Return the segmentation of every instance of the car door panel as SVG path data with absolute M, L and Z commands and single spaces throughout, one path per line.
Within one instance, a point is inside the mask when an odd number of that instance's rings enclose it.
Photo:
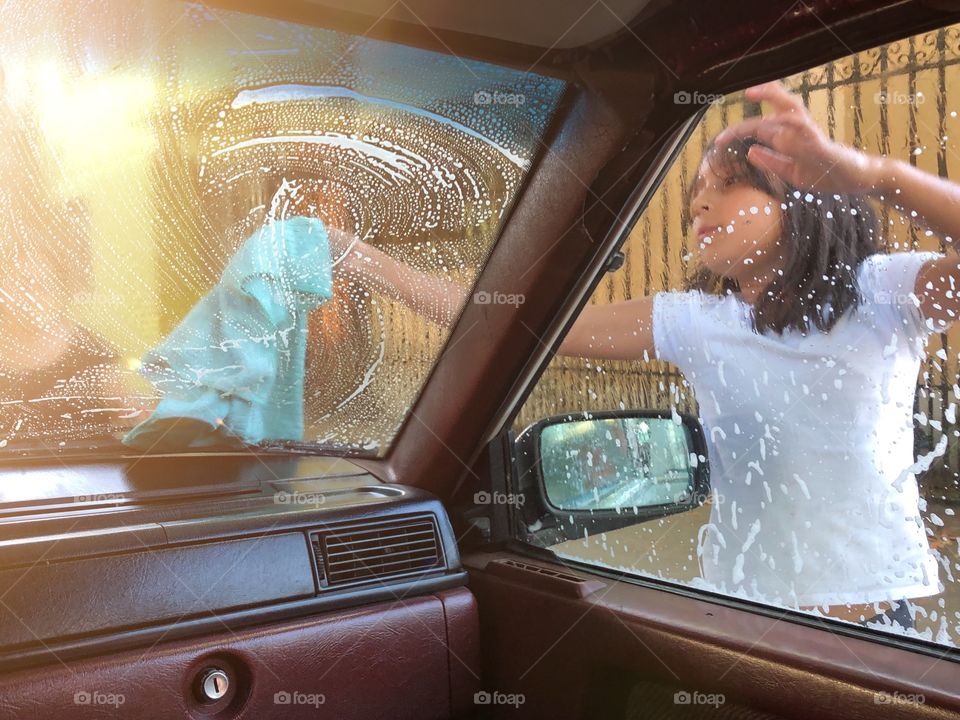
M 462 557 L 481 611 L 482 658 L 486 690 L 524 696 L 523 711 L 527 717 L 628 717 L 639 710 L 630 703 L 653 702 L 640 717 L 689 717 L 690 706 L 674 703 L 674 693 L 724 696 L 716 717 L 853 718 L 895 717 L 956 717 L 960 711 L 955 664 L 935 654 L 910 653 L 838 630 L 838 622 L 825 631 L 826 621 L 781 619 L 783 613 L 757 612 L 619 579 L 615 573 L 606 578 L 586 570 L 506 550 L 488 553 L 467 553 Z M 527 580 L 490 570 L 491 565 L 506 559 L 603 584 L 582 598 L 547 588 L 531 571 Z M 908 694 L 923 696 L 923 703 L 895 702 Z M 512 708 L 500 705 L 496 717 L 509 717 Z M 694 708 L 705 714 L 713 707 Z

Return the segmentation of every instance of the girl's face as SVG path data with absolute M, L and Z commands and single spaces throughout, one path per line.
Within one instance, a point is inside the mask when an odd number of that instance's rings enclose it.
M 747 277 L 756 277 L 775 267 L 780 257 L 781 214 L 780 201 L 747 183 L 745 179 L 734 177 L 721 177 L 714 172 L 705 159 L 701 164 L 692 197 L 690 210 L 693 221 L 693 231 L 697 239 L 702 262 L 716 274 L 738 280 Z

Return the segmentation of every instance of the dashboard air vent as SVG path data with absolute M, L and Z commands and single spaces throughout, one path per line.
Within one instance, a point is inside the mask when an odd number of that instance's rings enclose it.
M 444 568 L 444 558 L 434 515 L 428 514 L 332 525 L 309 534 L 317 560 L 318 576 L 322 588 L 376 582 L 424 573 Z

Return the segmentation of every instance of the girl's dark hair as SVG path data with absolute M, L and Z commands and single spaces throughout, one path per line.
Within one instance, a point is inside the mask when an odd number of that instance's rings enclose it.
M 763 145 L 755 137 L 736 138 L 720 147 L 713 138 L 702 155 L 714 174 L 724 180 L 736 178 L 780 201 L 782 213 L 780 247 L 784 261 L 782 274 L 773 279 L 753 305 L 752 315 L 754 328 L 759 334 L 771 329 L 779 335 L 789 327 L 806 334 L 813 325 L 822 332 L 828 332 L 843 314 L 854 309 L 859 303 L 859 289 L 856 279 L 857 270 L 862 259 L 878 252 L 879 220 L 870 202 L 862 195 L 809 192 L 790 185 L 774 174 L 758 168 L 747 159 L 747 152 L 753 144 Z M 737 280 L 718 275 L 698 262 L 689 274 L 688 285 L 705 293 L 726 294 L 740 290 Z M 692 183 L 687 194 L 687 208 L 691 201 L 696 183 Z

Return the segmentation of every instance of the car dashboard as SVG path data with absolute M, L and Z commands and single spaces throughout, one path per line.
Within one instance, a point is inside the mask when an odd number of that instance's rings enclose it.
M 92 693 L 78 668 L 91 668 L 107 696 L 124 697 L 125 713 L 139 700 L 152 717 L 158 717 L 155 693 L 183 689 L 161 703 L 171 717 L 195 714 L 229 717 L 259 702 L 265 716 L 279 697 L 322 697 L 331 716 L 378 715 L 380 694 L 348 689 L 373 675 L 381 687 L 424 680 L 420 702 L 404 703 L 412 717 L 450 717 L 456 704 L 471 701 L 472 668 L 477 648 L 477 610 L 466 583 L 450 521 L 440 501 L 417 488 L 382 483 L 364 472 L 335 475 L 310 473 L 326 469 L 321 459 L 208 458 L 195 460 L 211 472 L 233 463 L 223 483 L 163 483 L 156 480 L 177 465 L 151 458 L 149 490 L 82 495 L 0 505 L 0 660 L 5 672 L 0 683 L 0 715 L 18 716 L 35 701 L 49 707 L 52 692 L 68 717 L 82 716 L 86 704 L 75 701 Z M 296 682 L 280 670 L 296 663 L 297 651 L 278 640 L 289 632 L 308 639 L 302 653 L 323 653 L 310 663 L 330 673 L 322 683 L 315 677 Z M 212 699 L 202 685 L 213 668 L 223 672 L 230 695 Z M 160 683 L 130 692 L 142 670 Z M 274 655 L 273 667 L 264 669 L 265 658 Z M 87 473 L 116 470 L 103 465 Z M 268 644 L 255 653 L 256 642 Z

